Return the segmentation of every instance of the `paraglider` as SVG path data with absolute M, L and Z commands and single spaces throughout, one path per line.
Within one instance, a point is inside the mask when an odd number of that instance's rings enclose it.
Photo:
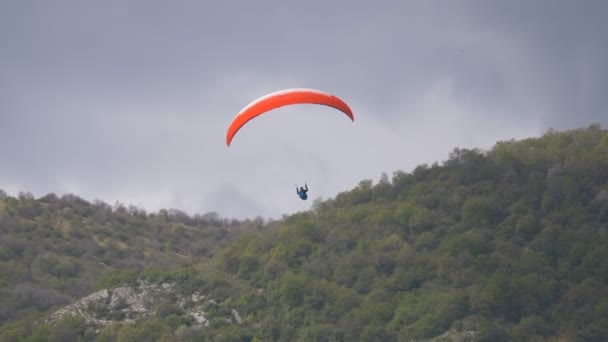
M 305 182 L 305 187 L 301 187 L 298 189 L 297 183 L 296 186 L 296 191 L 299 197 L 303 200 L 307 200 L 308 196 L 307 194 L 308 190 L 307 184 Z
M 319 90 L 300 88 L 293 88 L 270 93 L 255 100 L 245 107 L 235 116 L 226 133 L 226 143 L 228 147 L 237 132 L 248 122 L 252 119 L 260 115 L 284 106 L 299 104 L 314 104 L 332 107 L 340 111 L 354 121 L 354 117 L 352 111 L 344 101 L 333 95 Z
M 329 106 L 343 113 L 354 122 L 354 117 L 351 109 L 343 100 L 331 94 L 319 90 L 302 88 L 292 88 L 270 93 L 255 100 L 242 109 L 233 119 L 228 128 L 226 134 L 226 143 L 229 148 L 236 133 L 247 123 L 254 118 L 273 110 L 285 106 L 299 104 L 312 104 Z M 296 192 L 300 199 L 304 200 L 308 200 L 308 187 L 305 181 L 305 187 L 298 187 L 296 183 Z

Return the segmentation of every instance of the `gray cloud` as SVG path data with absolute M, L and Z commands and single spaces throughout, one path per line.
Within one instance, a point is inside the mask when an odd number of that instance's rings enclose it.
M 310 182 L 312 198 L 329 197 L 355 186 L 360 180 L 446 158 L 452 147 L 489 147 L 497 140 L 537 135 L 551 127 L 563 129 L 596 123 L 608 124 L 606 89 L 608 85 L 608 25 L 604 19 L 608 6 L 603 0 L 569 1 L 380 1 L 228 1 L 215 3 L 196 1 L 31 1 L 0 3 L 0 156 L 0 187 L 9 191 L 30 191 L 36 194 L 73 192 L 88 198 L 137 204 L 151 210 L 173 206 L 190 212 L 216 211 L 230 217 L 275 216 L 309 208 L 311 203 L 298 200 L 293 190 L 294 183 Z M 268 92 L 289 87 L 312 87 L 332 92 L 348 101 L 355 113 L 355 124 L 329 108 L 306 106 L 284 108 L 256 120 L 240 131 L 229 149 L 224 144 L 225 129 L 235 113 L 252 100 Z

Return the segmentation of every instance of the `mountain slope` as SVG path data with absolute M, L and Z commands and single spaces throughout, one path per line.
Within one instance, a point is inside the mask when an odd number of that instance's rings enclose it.
M 596 126 L 561 133 L 552 131 L 539 138 L 497 143 L 490 151 L 455 149 L 444 165 L 420 166 L 411 173 L 396 172 L 390 182 L 387 176 L 377 184 L 365 180 L 355 189 L 318 204 L 314 211 L 291 216 L 281 225 L 265 233 L 243 237 L 222 251 L 219 264 L 224 271 L 266 291 L 260 303 L 245 301 L 238 309 L 249 321 L 256 334 L 265 338 L 286 340 L 301 339 L 353 340 L 382 336 L 382 340 L 429 339 L 450 330 L 473 332 L 476 340 L 507 340 L 557 336 L 569 339 L 602 340 L 608 335 L 608 134 Z
M 182 265 L 194 263 L 212 256 L 219 247 L 228 242 L 239 223 L 222 220 L 212 213 L 192 218 L 177 210 L 165 210 L 149 214 L 133 206 L 127 208 L 119 204 L 112 207 L 102 202 L 91 203 L 72 195 L 57 196 L 52 193 L 37 200 L 31 194 L 23 193 L 16 198 L 0 193 L 0 322 L 6 322 L 68 303 L 120 279 L 125 279 L 144 269 L 152 267 L 169 270 Z
M 133 324 L 117 322 L 94 332 L 85 322 L 69 320 L 45 324 L 26 319 L 3 329 L 5 337 L 50 335 L 58 339 L 70 332 L 87 340 L 193 340 L 226 341 L 275 340 L 279 341 L 426 340 L 521 341 L 539 340 L 604 341 L 608 335 L 608 132 L 596 126 L 562 132 L 551 131 L 538 138 L 500 142 L 488 151 L 455 149 L 444 163 L 420 166 L 410 173 L 396 171 L 390 180 L 386 175 L 377 184 L 365 179 L 356 188 L 315 204 L 313 210 L 288 216 L 283 221 L 251 223 L 212 258 L 174 270 L 140 274 L 140 279 L 161 284 L 169 278 L 180 293 L 199 292 L 219 305 L 208 316 L 218 315 L 206 326 L 196 326 L 191 312 L 175 310 L 171 316 L 157 310 Z M 234 309 L 242 319 L 227 321 Z

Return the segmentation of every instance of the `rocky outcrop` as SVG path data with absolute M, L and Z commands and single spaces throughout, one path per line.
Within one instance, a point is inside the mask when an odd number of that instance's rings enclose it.
M 202 327 L 208 325 L 210 317 L 218 311 L 217 307 L 222 305 L 211 299 L 207 299 L 205 295 L 198 292 L 183 294 L 176 290 L 175 284 L 168 283 L 156 284 L 140 281 L 134 286 L 122 286 L 98 291 L 53 313 L 46 321 L 52 324 L 66 315 L 73 315 L 83 317 L 87 325 L 100 328 L 114 322 L 135 323 L 139 320 L 155 314 L 165 306 L 170 305 L 178 308 L 186 314 L 191 316 L 195 325 Z M 230 309 L 231 317 L 225 317 L 229 323 L 241 323 L 241 317 L 236 310 Z M 210 309 L 211 313 L 206 313 Z

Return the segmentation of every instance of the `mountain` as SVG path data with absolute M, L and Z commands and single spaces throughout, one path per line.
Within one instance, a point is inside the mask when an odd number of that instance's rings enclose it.
M 327 200 L 316 200 L 311 210 L 287 216 L 278 221 L 226 221 L 215 217 L 214 224 L 182 216 L 179 223 L 162 215 L 105 209 L 105 221 L 96 221 L 96 204 L 71 205 L 71 218 L 62 217 L 61 199 L 3 198 L 0 212 L 3 303 L 21 303 L 19 314 L 1 327 L 0 340 L 18 340 L 181 341 L 603 341 L 608 340 L 608 130 L 593 126 L 560 132 L 551 130 L 540 137 L 499 142 L 488 151 L 455 148 L 443 162 L 382 176 L 376 184 L 365 179 L 355 188 Z M 42 305 L 40 300 L 28 307 L 19 292 L 23 284 L 68 297 Z M 96 281 L 78 291 L 66 291 L 83 277 L 84 281 L 96 274 Z M 73 243 L 77 238 L 90 244 L 79 257 L 69 253 L 85 242 Z M 29 253 L 28 234 L 39 236 L 35 254 Z M 145 254 L 149 241 L 156 241 L 154 253 Z M 68 261 L 84 263 L 76 274 Z M 77 234 L 79 226 L 88 226 L 87 234 Z M 51 256 L 63 262 L 42 263 Z M 103 277 L 100 273 L 107 267 L 126 272 L 107 271 Z M 214 234 L 203 234 L 212 227 Z M 105 233 L 96 232 L 99 225 Z
M 161 270 L 170 270 L 183 265 L 195 263 L 210 257 L 231 239 L 241 223 L 221 219 L 214 213 L 191 217 L 178 210 L 161 210 L 157 213 L 148 213 L 133 206 L 126 207 L 119 203 L 112 206 L 98 201 L 90 203 L 74 195 L 57 196 L 52 193 L 36 200 L 31 194 L 22 193 L 16 198 L 0 192 L 0 322 L 5 323 L 67 304 L 103 287 L 136 275 L 141 271 L 152 267 Z

